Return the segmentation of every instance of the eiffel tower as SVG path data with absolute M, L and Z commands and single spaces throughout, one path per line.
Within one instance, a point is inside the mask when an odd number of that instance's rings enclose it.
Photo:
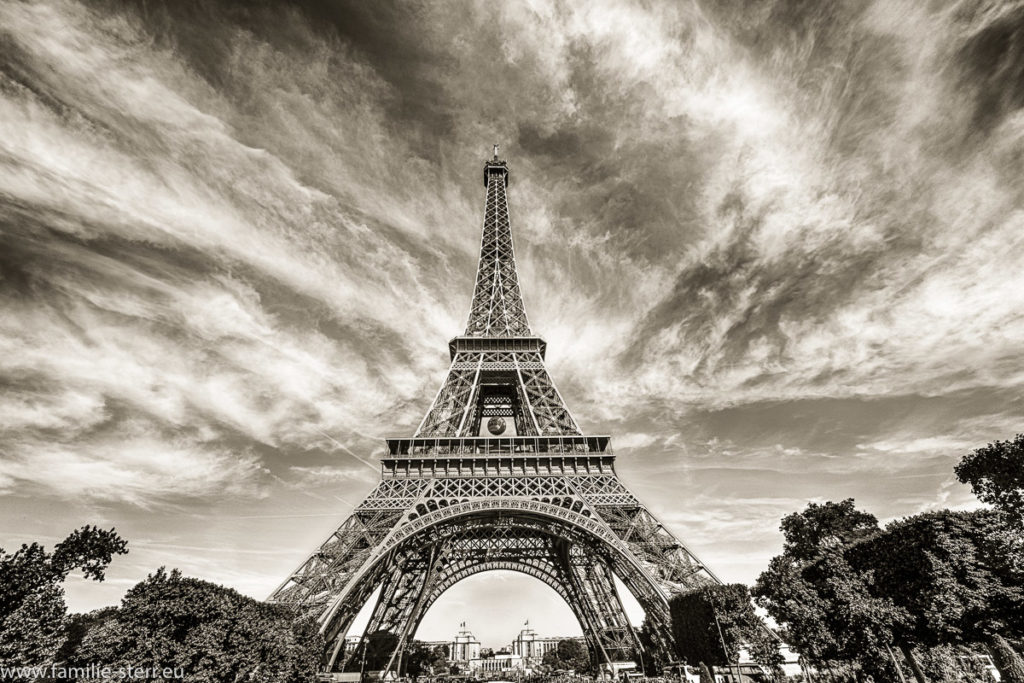
M 479 263 L 467 331 L 449 342 L 451 364 L 446 378 L 414 435 L 387 439 L 380 483 L 340 526 L 270 596 L 269 601 L 293 605 L 317 615 L 328 646 L 322 663 L 326 671 L 360 670 L 354 654 L 366 647 L 368 633 L 391 632 L 394 644 L 385 670 L 402 672 L 402 653 L 427 611 L 446 590 L 466 577 L 489 570 L 513 570 L 542 580 L 565 600 L 582 627 L 593 662 L 600 666 L 630 660 L 641 645 L 625 613 L 614 576 L 635 596 L 646 615 L 657 648 L 670 647 L 668 598 L 719 579 L 618 480 L 610 436 L 583 433 L 545 368 L 546 343 L 530 327 L 519 286 L 506 193 L 511 173 L 495 145 L 494 156 L 484 163 L 486 198 Z M 344 648 L 345 636 L 360 609 L 378 589 L 379 593 L 359 648 Z

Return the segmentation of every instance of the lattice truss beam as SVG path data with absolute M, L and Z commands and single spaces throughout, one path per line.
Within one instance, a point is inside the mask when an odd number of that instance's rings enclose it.
M 642 505 L 632 506 L 598 506 L 596 511 L 621 540 L 627 544 L 633 554 L 668 595 L 685 592 L 710 583 L 718 583 L 717 579 L 697 557 Z
M 517 428 L 522 435 L 580 435 L 581 431 L 549 375 L 539 352 L 494 351 L 490 352 L 460 352 L 455 355 L 446 378 L 432 405 L 417 431 L 415 436 L 468 436 L 474 423 L 474 411 L 479 407 L 479 393 L 482 384 L 489 380 L 499 379 L 515 388 L 519 405 L 524 407 L 522 421 L 517 420 Z
M 459 477 L 428 479 L 384 479 L 359 506 L 358 511 L 385 510 L 411 510 L 417 498 L 430 486 L 430 496 L 424 499 L 421 505 L 446 499 L 451 503 L 469 498 L 486 497 L 506 497 L 548 499 L 558 497 L 573 496 L 592 506 L 636 506 L 640 504 L 615 475 L 603 475 L 470 477 Z
M 486 167 L 487 193 L 480 256 L 474 293 L 466 332 L 466 336 L 530 336 L 531 332 L 521 294 L 515 262 L 506 192 L 507 172 L 504 164 Z
M 401 511 L 361 509 L 354 513 L 280 585 L 270 597 L 270 601 L 299 605 L 312 609 L 320 608 L 341 591 L 370 554 L 372 550 L 401 521 Z

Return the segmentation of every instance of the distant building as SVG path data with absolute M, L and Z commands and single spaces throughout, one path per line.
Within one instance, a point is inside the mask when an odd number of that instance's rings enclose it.
M 528 622 L 511 644 L 510 650 L 512 654 L 520 657 L 530 663 L 540 664 L 546 652 L 556 649 L 560 638 L 538 636 L 534 629 L 529 629 Z
M 344 642 L 344 653 L 346 656 L 355 651 L 361 641 L 362 635 L 346 635 Z
M 461 623 L 459 632 L 455 637 L 453 641 L 449 644 L 449 661 L 468 665 L 470 661 L 480 659 L 480 651 L 481 647 L 480 643 L 468 629 L 465 622 Z
M 551 636 L 553 637 L 539 636 L 533 629 L 529 628 L 529 622 L 526 622 L 517 637 L 512 642 L 510 648 L 511 654 L 522 658 L 525 668 L 533 669 L 540 665 L 543 661 L 544 656 L 547 652 L 556 650 L 559 642 L 566 640 L 573 640 L 579 642 L 586 648 L 585 638 L 579 637 Z
M 526 669 L 523 660 L 519 655 L 507 654 L 498 654 L 492 657 L 474 659 L 469 662 L 469 667 L 471 671 L 478 672 L 500 672 L 522 670 Z
M 545 654 L 556 649 L 560 641 L 567 640 L 577 640 L 586 647 L 585 639 L 581 637 L 548 637 L 538 636 L 536 632 L 528 627 L 528 622 L 509 646 L 483 656 L 481 644 L 463 622 L 460 626 L 460 630 L 453 640 L 446 643 L 430 643 L 430 645 L 445 644 L 448 649 L 448 662 L 468 667 L 469 671 L 490 672 L 513 671 L 517 670 L 526 671 L 534 669 L 541 665 Z

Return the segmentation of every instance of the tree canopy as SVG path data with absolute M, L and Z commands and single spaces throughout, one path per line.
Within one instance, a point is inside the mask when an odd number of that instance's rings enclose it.
M 66 608 L 62 583 L 72 571 L 81 570 L 86 578 L 103 582 L 106 570 L 114 555 L 127 553 L 127 543 L 113 529 L 103 530 L 93 526 L 85 526 L 72 533 L 49 553 L 39 543 L 23 544 L 19 550 L 9 554 L 0 549 L 0 664 L 22 666 L 50 664 L 66 637 Z
M 781 527 L 784 537 L 783 553 L 770 561 L 768 569 L 760 575 L 753 590 L 755 598 L 784 629 L 783 637 L 807 658 L 819 665 L 836 660 L 856 662 L 867 671 L 889 675 L 886 646 L 892 642 L 892 630 L 905 619 L 904 613 L 890 601 L 872 594 L 872 576 L 853 570 L 844 552 L 850 544 L 879 532 L 875 516 L 856 509 L 851 498 L 838 503 L 809 504 L 804 511 L 791 514 L 782 520 Z
M 212 683 L 243 680 L 261 683 L 304 683 L 314 678 L 324 643 L 314 621 L 298 617 L 290 607 L 263 603 L 221 586 L 194 578 L 185 578 L 176 570 L 168 572 L 162 568 L 126 592 L 119 608 L 108 613 L 85 634 L 75 651 L 69 654 L 67 665 L 81 667 L 98 661 L 113 667 L 179 669 L 191 681 Z
M 406 649 L 404 657 L 404 672 L 414 680 L 423 675 L 434 675 L 448 672 L 447 659 L 447 648 L 443 645 L 430 646 L 420 640 L 413 640 Z
M 856 509 L 854 500 L 850 498 L 837 503 L 831 501 L 821 504 L 811 503 L 801 512 L 795 512 L 783 518 L 780 527 L 784 537 L 783 553 L 791 558 L 802 561 L 809 561 L 818 557 L 822 552 L 832 548 L 844 546 L 875 533 L 879 528 L 877 518 L 872 514 Z
M 673 597 L 670 601 L 672 632 L 677 656 L 684 662 L 692 666 L 728 666 L 737 662 L 740 648 L 748 646 L 755 661 L 774 671 L 781 663 L 777 639 L 772 635 L 754 611 L 749 590 L 741 584 L 707 586 Z
M 351 672 L 362 671 L 378 671 L 384 669 L 388 664 L 399 643 L 399 636 L 387 630 L 379 630 L 365 635 L 359 642 L 354 653 L 349 659 L 346 669 Z
M 919 644 L 927 647 L 983 642 L 996 647 L 995 636 L 1024 637 L 1024 568 L 1017 566 L 1005 545 L 1005 536 L 1000 532 L 1003 522 L 998 515 L 988 511 L 958 512 L 945 510 L 918 515 L 891 523 L 884 532 L 851 547 L 847 553 L 856 569 L 874 573 L 874 593 L 900 607 L 907 618 L 898 626 L 896 635 L 902 642 Z
M 558 642 L 555 648 L 546 652 L 542 660 L 543 664 L 553 669 L 573 670 L 581 673 L 590 670 L 590 657 L 587 647 L 575 639 L 565 639 Z
M 996 441 L 974 451 L 964 457 L 954 470 L 959 481 L 970 485 L 975 495 L 982 501 L 990 504 L 999 510 L 1009 515 L 1018 523 L 1024 522 L 1024 434 L 1018 434 L 1010 441 Z
M 856 662 L 861 671 L 891 680 L 896 662 L 891 648 L 901 649 L 919 682 L 926 679 L 912 649 L 987 643 L 1012 665 L 1016 654 L 997 637 L 1020 637 L 1024 632 L 1024 568 L 1019 560 L 1013 533 L 1008 533 L 1005 519 L 993 512 L 933 512 L 897 521 L 879 530 L 872 516 L 856 510 L 850 501 L 809 506 L 783 520 L 784 550 L 759 578 L 754 593 L 759 603 L 785 628 L 784 637 L 818 666 L 834 660 Z M 1004 680 L 1012 681 L 1012 674 L 1004 671 Z

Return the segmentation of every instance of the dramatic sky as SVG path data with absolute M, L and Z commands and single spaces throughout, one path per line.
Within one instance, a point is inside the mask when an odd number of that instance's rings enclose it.
M 939 507 L 975 504 L 951 468 L 968 449 L 1019 431 L 1024 383 L 1024 112 L 1024 7 L 1018 2 L 727 0 L 700 2 L 280 2 L 0 0 L 0 544 L 9 550 L 32 538 L 50 544 L 83 522 L 116 526 L 131 543 L 104 584 L 69 582 L 72 610 L 116 603 L 126 588 L 163 564 L 264 598 L 375 484 L 383 436 L 414 430 L 445 374 L 448 339 L 462 330 L 468 312 L 483 206 L 481 163 L 496 141 L 513 168 L 510 201 L 522 285 L 533 328 L 549 341 L 549 369 L 585 431 L 613 434 L 619 474 L 654 512 L 726 580 L 751 582 L 780 547 L 779 518 L 809 502 L 849 497 L 884 520 Z M 525 617 L 546 633 L 579 631 L 553 593 L 530 578 L 481 575 L 450 591 L 428 616 L 420 636 L 442 639 L 466 618 L 488 645 L 505 642 Z

